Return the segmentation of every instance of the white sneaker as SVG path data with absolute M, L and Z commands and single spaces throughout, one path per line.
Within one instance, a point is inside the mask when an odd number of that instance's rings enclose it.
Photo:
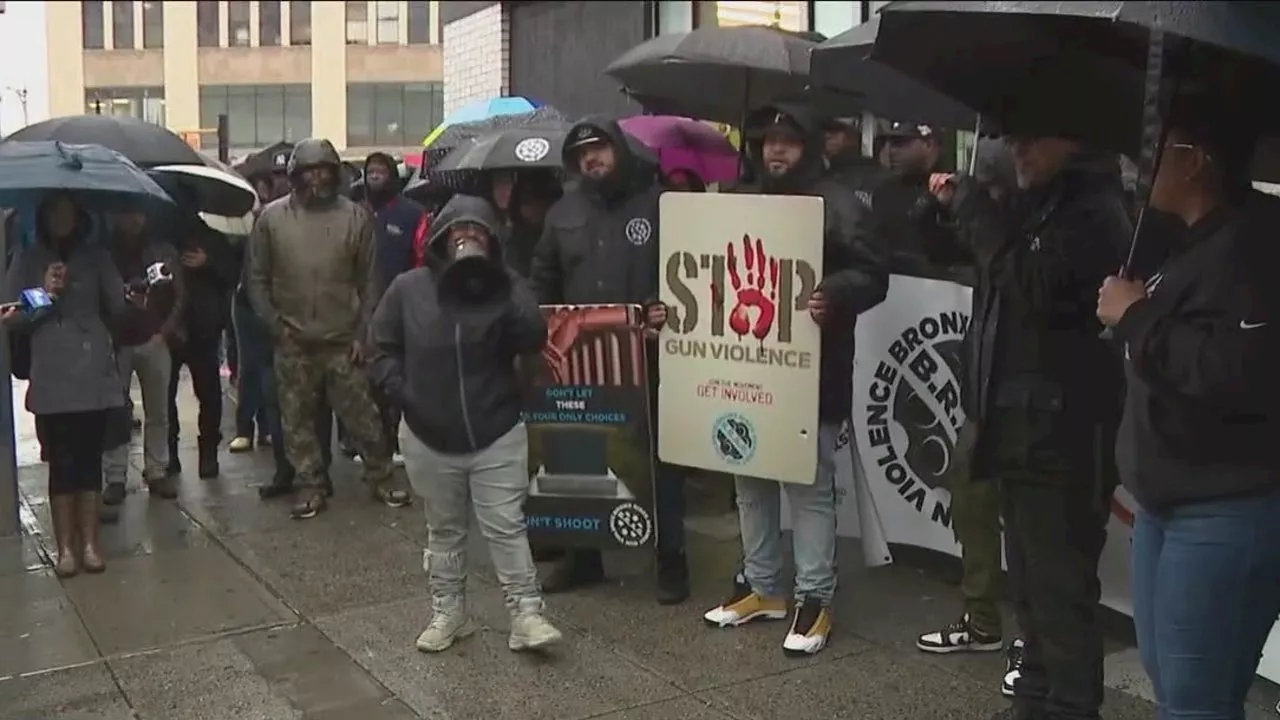
M 433 653 L 444 651 L 450 647 L 457 641 L 465 638 L 474 633 L 475 628 L 466 612 L 462 607 L 452 610 L 436 610 L 428 626 L 418 637 L 416 641 L 416 648 L 423 652 Z
M 563 638 L 562 633 L 544 618 L 541 600 L 534 603 L 522 600 L 522 608 L 511 616 L 511 628 L 508 643 L 509 649 L 513 651 L 540 650 L 559 643 Z
M 393 454 L 392 459 L 392 463 L 394 467 L 401 468 L 405 467 L 405 459 L 402 453 L 397 452 Z

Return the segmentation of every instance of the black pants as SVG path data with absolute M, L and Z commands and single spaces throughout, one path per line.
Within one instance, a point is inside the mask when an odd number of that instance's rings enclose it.
M 220 372 L 219 345 L 220 337 L 219 333 L 201 336 L 194 335 L 181 344 L 171 348 L 172 365 L 168 395 L 170 420 L 169 427 L 169 444 L 171 448 L 177 448 L 180 426 L 176 398 L 179 384 L 181 367 L 186 366 L 190 372 L 193 388 L 199 405 L 198 416 L 199 443 L 214 445 L 220 443 L 223 399 Z
M 37 436 L 48 463 L 49 496 L 101 491 L 103 478 L 102 457 L 107 418 L 107 410 L 85 412 L 39 415 L 35 417 Z
M 1054 720 L 1097 719 L 1103 698 L 1103 647 L 1099 616 L 1100 585 L 1097 566 L 1105 543 L 1110 491 L 1101 481 L 1076 483 L 1014 480 L 1001 483 L 1009 588 L 1019 626 L 1025 636 L 1024 667 L 1016 688 L 1016 703 L 1040 711 L 1040 716 Z

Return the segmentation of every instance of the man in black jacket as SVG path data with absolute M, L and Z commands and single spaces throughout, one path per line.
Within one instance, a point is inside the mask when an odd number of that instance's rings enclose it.
M 168 428 L 169 461 L 168 472 L 179 475 L 182 469 L 178 453 L 180 425 L 176 400 L 182 367 L 187 367 L 198 402 L 198 476 L 203 479 L 215 478 L 219 475 L 218 449 L 221 439 L 222 406 L 223 402 L 219 350 L 232 289 L 238 280 L 227 239 L 200 222 L 193 220 L 180 247 L 180 259 L 185 291 L 183 334 L 170 348 L 171 364 L 168 391 L 170 422 Z
M 562 634 L 544 618 L 535 565 L 528 544 L 522 507 L 529 491 L 527 430 L 522 420 L 523 401 L 515 360 L 540 351 L 547 341 L 547 325 L 527 284 L 503 263 L 496 211 L 484 199 L 458 194 L 441 210 L 429 247 L 434 259 L 430 266 L 396 276 L 374 314 L 370 335 L 375 353 L 369 370 L 379 390 L 403 408 L 405 431 L 400 432 L 409 477 L 422 500 L 429 526 L 426 557 L 433 611 L 431 622 L 416 640 L 420 651 L 440 652 L 475 630 L 466 609 L 467 529 L 473 509 L 488 546 L 512 618 L 508 646 L 511 650 L 532 650 L 559 642 Z M 456 272 L 483 272 L 485 263 L 491 278 L 504 279 L 510 291 L 463 293 Z M 472 271 L 453 265 L 468 255 Z
M 598 116 L 585 118 L 570 130 L 563 151 L 564 167 L 573 178 L 562 197 L 549 211 L 531 265 L 530 280 L 541 304 L 646 304 L 651 321 L 660 326 L 666 314 L 656 299 L 658 292 L 657 206 L 661 187 L 657 180 L 657 167 L 635 155 L 616 121 Z M 658 601 L 664 604 L 677 604 L 688 597 L 688 573 L 684 550 L 684 503 L 682 479 L 676 468 L 660 462 L 655 472 L 655 506 L 658 529 Z M 570 551 L 543 584 L 550 593 L 604 579 L 600 552 L 579 549 Z M 599 440 L 595 434 L 565 431 L 552 438 L 547 463 L 576 455 L 582 444 Z M 654 381 L 651 405 L 656 407 L 656 385 Z M 657 412 L 652 412 L 650 426 L 656 428 Z
M 745 125 L 751 156 L 759 163 L 754 173 L 759 181 L 734 188 L 739 193 L 816 196 L 824 199 L 823 276 L 807 303 L 810 316 L 822 329 L 817 477 L 812 485 L 787 484 L 780 489 L 777 481 L 741 476 L 734 479 L 742 525 L 744 562 L 729 599 L 704 614 L 705 622 L 720 627 L 737 626 L 756 619 L 782 619 L 789 615 L 782 578 L 781 520 L 777 496 L 785 491 L 791 506 L 793 522 L 793 552 L 796 569 L 792 623 L 783 643 L 784 653 L 804 657 L 824 649 L 832 624 L 830 605 L 836 589 L 836 497 L 835 456 L 841 432 L 850 422 L 854 333 L 857 316 L 883 301 L 888 290 L 888 274 L 880 254 L 859 230 L 864 204 L 839 182 L 824 175 L 821 136 L 806 108 L 788 105 L 765 108 L 753 114 Z
M 829 118 L 823 121 L 824 151 L 829 174 L 848 188 L 869 210 L 872 205 L 872 196 L 876 187 L 882 182 L 885 172 L 876 160 L 863 155 L 861 148 L 861 139 L 858 122 L 848 118 Z
M 963 408 L 978 430 L 971 463 L 975 478 L 1000 479 L 1010 591 L 1025 640 L 1022 674 L 1015 686 L 1015 717 L 1028 719 L 1097 718 L 1103 695 L 1102 639 L 1096 610 L 1101 591 L 1097 573 L 1115 481 L 1113 443 L 1123 382 L 1118 354 L 1099 334 L 1102 328 L 1095 317 L 1097 286 L 1120 265 L 1131 231 L 1115 156 L 1088 154 L 1077 141 L 1047 133 L 1011 138 L 1019 190 L 1009 211 L 996 208 L 988 193 L 967 183 L 938 190 L 939 199 L 950 205 L 975 260 L 979 275 L 963 350 Z

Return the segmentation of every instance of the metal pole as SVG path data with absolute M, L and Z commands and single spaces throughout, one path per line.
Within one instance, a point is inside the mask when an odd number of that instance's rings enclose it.
M 14 536 L 20 533 L 18 475 L 16 462 L 16 443 L 12 380 L 10 374 L 10 356 L 7 332 L 0 332 L 0 372 L 4 376 L 0 386 L 0 537 Z M 0 227 L 0 253 L 7 258 L 9 222 Z
M 219 161 L 225 164 L 229 164 L 230 160 L 229 153 L 229 122 L 228 115 L 224 114 L 219 114 L 217 120 L 217 148 Z

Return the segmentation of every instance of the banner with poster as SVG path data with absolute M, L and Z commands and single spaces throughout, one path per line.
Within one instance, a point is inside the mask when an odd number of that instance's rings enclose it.
M 532 390 L 526 402 L 525 417 L 530 437 L 530 489 L 524 512 L 530 537 L 558 546 L 622 549 L 649 547 L 655 540 L 653 497 L 653 454 L 649 423 L 649 384 L 641 308 L 633 305 L 558 306 L 543 306 L 548 325 L 548 340 L 539 363 L 527 369 Z
M 658 456 L 665 462 L 723 473 L 745 475 L 796 483 L 813 483 L 816 462 L 821 332 L 807 314 L 807 302 L 822 274 L 824 203 L 817 197 L 726 194 L 665 193 L 660 199 L 660 297 L 669 310 L 659 344 Z
M 950 496 L 943 479 L 951 465 L 957 435 L 965 420 L 958 403 L 959 375 L 958 344 L 969 321 L 971 290 L 957 283 L 894 275 L 885 302 L 860 317 L 856 330 L 856 352 L 853 375 L 853 452 L 848 463 L 837 457 L 837 488 L 844 488 L 837 506 L 839 535 L 860 537 L 868 566 L 885 557 L 886 545 L 908 545 L 960 556 L 960 548 L 951 529 Z M 1132 616 L 1131 546 L 1134 502 L 1122 487 L 1114 495 L 1107 539 L 1099 564 L 1103 605 Z M 1272 681 L 1280 681 L 1280 633 L 1273 629 L 1265 646 L 1257 674 Z M 863 493 L 850 502 L 849 489 L 865 488 Z

